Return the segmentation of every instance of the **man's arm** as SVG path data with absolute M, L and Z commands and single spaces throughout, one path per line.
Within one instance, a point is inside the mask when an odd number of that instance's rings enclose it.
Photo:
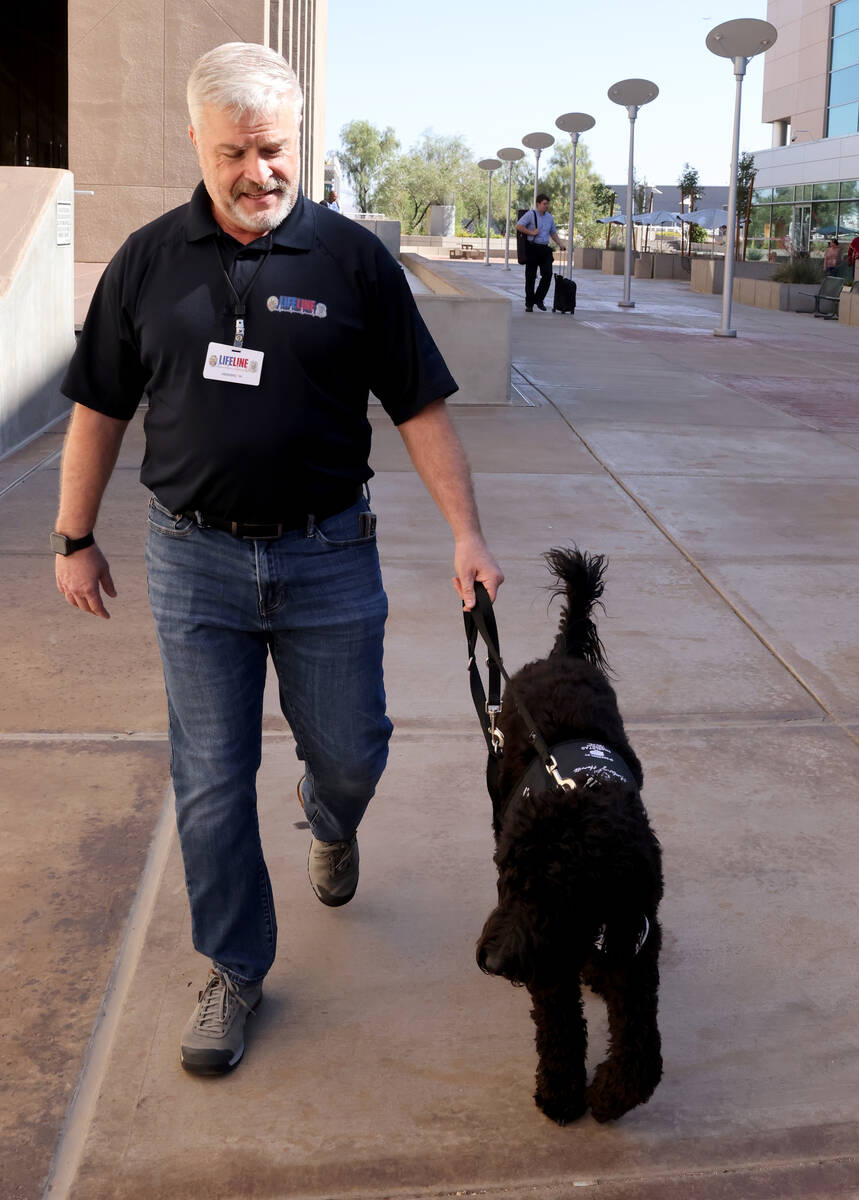
M 477 579 L 484 584 L 493 602 L 504 577 L 501 569 L 487 547 L 480 527 L 470 472 L 463 448 L 451 422 L 444 400 L 437 400 L 398 427 L 416 470 L 453 533 L 455 544 L 453 585 L 468 610 L 474 607 L 474 583 Z
M 72 538 L 83 537 L 94 528 L 103 494 L 114 467 L 128 422 L 109 417 L 78 404 L 75 408 L 64 446 L 60 479 L 60 504 L 55 529 Z M 110 618 L 102 600 L 101 589 L 110 597 L 115 597 L 116 593 L 107 562 L 98 546 L 94 545 L 65 557 L 58 555 L 56 559 L 57 587 L 70 604 L 94 615 Z

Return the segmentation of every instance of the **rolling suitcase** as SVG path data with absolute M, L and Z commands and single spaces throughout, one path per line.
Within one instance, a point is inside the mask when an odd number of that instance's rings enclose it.
M 564 313 L 574 314 L 576 303 L 576 296 L 577 286 L 575 281 L 567 278 L 563 273 L 556 273 L 552 311 Z

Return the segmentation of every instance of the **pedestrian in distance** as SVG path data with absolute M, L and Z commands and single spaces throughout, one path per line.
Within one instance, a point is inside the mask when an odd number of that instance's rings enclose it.
M 125 432 L 144 394 L 148 400 L 141 479 L 150 492 L 146 551 L 147 581 L 166 684 L 176 812 L 196 949 L 211 961 L 211 971 L 181 1038 L 180 1061 L 191 1072 L 214 1075 L 235 1066 L 243 1055 L 246 1018 L 257 1006 L 276 951 L 276 918 L 257 820 L 256 773 L 260 763 L 263 692 L 268 655 L 278 676 L 281 705 L 304 766 L 297 793 L 311 831 L 308 870 L 314 894 L 329 907 L 344 905 L 354 896 L 360 871 L 356 831 L 385 766 L 392 727 L 385 710 L 381 649 L 387 609 L 368 494 L 371 390 L 399 429 L 415 467 L 454 534 L 454 588 L 470 610 L 477 579 L 494 598 L 503 576 L 481 533 L 468 464 L 444 403 L 457 387 L 421 319 L 401 269 L 373 233 L 304 199 L 298 180 L 302 91 L 285 59 L 259 44 L 229 43 L 202 55 L 188 79 L 190 134 L 203 176 L 190 201 L 131 234 L 103 273 L 62 388 L 75 406 L 63 453 L 59 513 L 52 538 L 58 587 L 71 606 L 106 619 L 104 596 L 117 596 L 107 561 L 93 536 L 99 508 Z
M 837 239 L 832 238 L 829 243 L 824 254 L 823 264 L 825 273 L 828 275 L 836 276 L 840 274 L 842 265 L 842 251 Z
M 331 189 L 328 194 L 326 200 L 322 202 L 324 206 L 338 213 L 341 211 L 338 201 L 336 190 Z
M 526 236 L 525 289 L 525 311 L 532 312 L 535 306 L 541 311 L 547 311 L 544 302 L 552 280 L 553 255 L 549 243 L 550 239 L 556 243 L 561 250 L 567 248 L 559 238 L 553 217 L 549 211 L 550 197 L 542 192 L 536 198 L 535 208 L 523 214 L 516 226 L 516 231 Z M 535 287 L 538 269 L 540 274 L 540 284 Z

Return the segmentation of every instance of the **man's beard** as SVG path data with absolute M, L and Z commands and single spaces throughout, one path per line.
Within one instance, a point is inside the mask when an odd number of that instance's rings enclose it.
M 264 233 L 273 230 L 283 222 L 292 210 L 298 198 L 298 182 L 290 184 L 280 179 L 270 180 L 266 186 L 251 190 L 247 183 L 241 181 L 235 185 L 231 193 L 229 206 L 230 212 L 238 226 L 251 232 Z M 240 197 L 245 194 L 252 195 L 269 194 L 278 192 L 280 197 L 275 208 L 255 213 L 249 213 L 241 207 Z

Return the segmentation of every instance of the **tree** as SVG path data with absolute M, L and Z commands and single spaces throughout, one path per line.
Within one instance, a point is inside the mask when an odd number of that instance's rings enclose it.
M 738 160 L 737 181 L 737 236 L 736 240 L 737 252 L 739 247 L 740 221 L 746 221 L 745 232 L 742 241 L 743 251 L 742 256 L 745 261 L 746 253 L 747 229 L 750 212 L 750 206 L 756 173 L 754 155 L 749 152 L 743 152 Z M 735 259 L 739 254 L 735 252 Z
M 454 204 L 461 200 L 463 194 L 479 193 L 474 172 L 481 177 L 484 189 L 486 184 L 485 176 L 473 164 L 471 150 L 461 137 L 440 135 L 427 131 L 410 151 L 389 160 L 378 193 L 378 201 L 388 216 L 399 218 L 404 233 L 410 234 L 422 229 L 431 205 Z
M 354 120 L 343 126 L 340 132 L 341 148 L 337 153 L 346 175 L 353 188 L 358 208 L 361 212 L 372 211 L 375 204 L 377 191 L 387 165 L 399 149 L 399 144 L 391 127 L 381 131 L 368 122 L 360 119 Z
M 701 188 L 699 182 L 700 177 L 697 169 L 692 167 L 686 162 L 677 183 L 681 196 L 681 211 L 683 207 L 685 198 L 689 200 L 689 212 L 695 211 L 696 201 L 703 197 L 705 189 Z M 681 253 L 683 249 L 683 237 L 685 231 L 681 231 Z M 691 224 L 689 229 L 690 237 L 689 245 L 691 250 Z M 683 222 L 684 226 L 688 223 Z

